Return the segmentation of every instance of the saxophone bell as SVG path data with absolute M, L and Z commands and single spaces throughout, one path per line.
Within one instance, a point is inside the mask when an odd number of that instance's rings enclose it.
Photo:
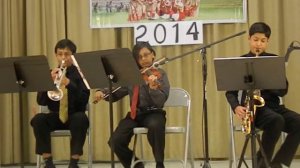
M 254 106 L 257 107 L 263 107 L 265 104 L 265 102 L 263 98 L 259 95 L 255 95 L 253 96 Z

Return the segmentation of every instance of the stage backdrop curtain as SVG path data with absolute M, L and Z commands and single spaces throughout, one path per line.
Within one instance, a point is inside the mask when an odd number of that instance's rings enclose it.
M 58 40 L 67 37 L 75 42 L 80 52 L 118 48 L 127 48 L 132 49 L 133 43 L 133 28 L 127 28 L 89 29 L 89 0 L 67 0 L 66 12 L 63 0 L 0 0 L 0 57 L 12 57 L 42 55 L 46 55 L 51 69 L 56 66 L 54 51 L 54 46 Z M 210 24 L 204 25 L 204 44 L 209 44 L 234 34 L 248 29 L 253 22 L 262 21 L 266 22 L 271 26 L 272 30 L 270 45 L 268 51 L 284 56 L 287 48 L 291 41 L 300 39 L 300 23 L 296 16 L 299 12 L 300 1 L 296 0 L 283 1 L 279 0 L 250 0 L 248 4 L 248 20 L 244 23 Z M 0 122 L 0 164 L 12 164 L 20 162 L 20 135 L 24 140 L 24 161 L 32 163 L 36 162 L 35 149 L 35 139 L 30 125 L 30 121 L 34 114 L 32 109 L 36 106 L 36 93 L 12 93 L 0 94 L 0 109 L 1 113 Z M 221 57 L 235 57 L 248 52 L 248 34 L 243 35 L 213 46 L 207 49 L 207 63 L 208 77 L 207 84 L 209 157 L 214 158 L 227 158 L 229 154 L 229 107 L 223 91 L 217 91 L 215 77 L 213 59 Z M 195 158 L 203 158 L 203 126 L 202 57 L 198 51 L 162 66 L 167 72 L 172 87 L 182 87 L 191 93 L 192 101 L 192 145 Z M 91 107 L 92 112 L 93 150 L 93 160 L 98 161 L 110 161 L 110 150 L 107 144 L 110 135 L 109 128 L 109 110 L 107 102 L 101 102 Z M 290 84 L 289 94 L 285 97 L 284 102 L 289 108 L 300 112 L 299 95 L 299 68 L 298 63 L 300 58 L 296 57 L 298 50 L 291 54 L 286 71 Z M 201 47 L 201 45 L 186 45 L 182 46 L 167 46 L 155 47 L 157 58 L 166 57 L 173 57 Z M 69 138 L 54 138 L 53 143 L 53 155 L 59 159 L 69 159 Z M 180 152 L 183 152 L 183 146 L 173 140 L 177 139 L 167 135 L 165 157 L 181 157 Z M 125 99 L 114 104 L 114 128 L 118 122 L 129 111 L 129 99 Z M 237 150 L 240 154 L 244 140 L 244 135 L 238 133 L 237 140 Z M 20 134 L 20 108 L 23 108 L 23 132 Z M 168 118 L 169 122 L 184 120 L 179 116 Z M 153 157 L 148 145 L 146 158 Z M 86 147 L 82 159 L 87 160 Z M 92 90 L 90 102 L 95 94 Z M 20 97 L 22 101 L 22 107 L 20 107 Z M 183 142 L 183 137 L 178 140 Z M 1 80 L 6 80 L 3 76 Z M 175 149 L 172 145 L 176 145 Z

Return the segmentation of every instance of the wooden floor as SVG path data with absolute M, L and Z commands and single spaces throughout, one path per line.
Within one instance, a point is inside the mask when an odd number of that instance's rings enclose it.
M 208 165 L 205 166 L 205 167 L 209 166 L 212 168 L 229 168 L 229 161 L 228 161 L 224 160 L 226 161 L 210 161 Z M 111 164 L 109 163 L 95 163 L 91 166 L 93 166 L 93 168 L 111 168 Z M 166 162 L 165 165 L 166 168 L 182 168 L 182 164 L 178 163 L 176 163 Z M 290 168 L 300 168 L 300 159 L 294 159 Z M 203 161 L 195 161 L 195 168 L 203 168 Z M 155 163 L 146 163 L 145 166 L 145 168 L 155 168 Z M 65 165 L 58 165 L 55 167 L 60 168 L 66 168 L 69 166 Z M 123 168 L 121 164 L 117 163 L 115 164 L 115 168 Z M 21 166 L 2 166 L 0 167 L 16 168 Z M 247 160 L 247 161 L 249 168 L 252 168 L 251 164 L 251 160 Z M 87 168 L 87 165 L 83 164 L 78 165 L 82 168 Z M 25 168 L 35 168 L 35 166 L 25 166 Z M 246 166 L 244 164 L 240 167 L 245 168 L 246 168 Z M 188 168 L 190 168 L 190 165 L 188 165 Z M 234 166 L 231 168 L 235 168 Z

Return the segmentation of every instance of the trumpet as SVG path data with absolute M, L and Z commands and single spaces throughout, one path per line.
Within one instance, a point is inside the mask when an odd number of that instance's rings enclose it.
M 56 88 L 56 90 L 50 91 L 47 92 L 48 97 L 52 100 L 54 101 L 58 101 L 62 99 L 64 95 L 63 96 L 63 92 L 61 88 L 60 89 L 62 80 L 66 73 L 66 69 L 68 69 L 64 66 L 65 62 L 63 59 L 60 65 L 59 70 L 54 81 L 54 84 Z

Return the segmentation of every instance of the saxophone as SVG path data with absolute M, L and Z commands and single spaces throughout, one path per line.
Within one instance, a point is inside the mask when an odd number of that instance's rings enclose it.
M 264 100 L 257 91 L 258 90 L 254 90 L 253 93 L 253 110 L 251 110 L 251 105 L 250 100 L 251 100 L 249 95 L 248 92 L 245 101 L 246 113 L 244 118 L 242 118 L 242 132 L 246 134 L 249 134 L 251 131 L 251 124 L 253 121 L 254 116 L 255 116 L 257 106 L 258 107 L 263 107 L 265 105 L 265 101 Z
M 257 106 L 258 107 L 262 107 L 265 105 L 265 101 L 264 100 L 261 96 L 261 93 L 259 89 L 254 89 L 256 90 L 251 90 L 247 91 L 247 95 L 245 99 L 245 103 L 244 103 L 246 108 L 246 112 L 245 116 L 242 120 L 242 132 L 246 134 L 249 134 L 251 131 L 251 124 L 253 121 L 254 116 L 255 116 Z M 253 110 L 251 110 L 251 97 L 252 95 L 253 106 Z M 260 50 L 256 50 L 256 56 L 254 57 L 258 57 L 259 51 Z M 249 92 L 253 92 L 252 94 L 250 93 L 249 95 Z

